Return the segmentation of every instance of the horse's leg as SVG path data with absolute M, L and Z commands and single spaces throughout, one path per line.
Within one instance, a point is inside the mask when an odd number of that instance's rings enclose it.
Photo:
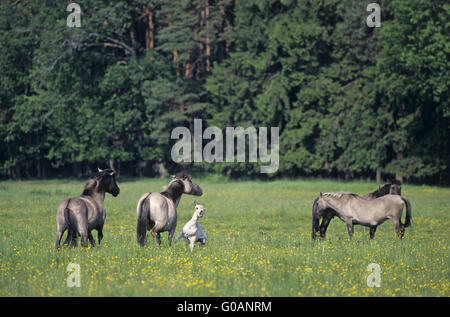
M 370 239 L 373 239 L 375 237 L 375 233 L 377 229 L 377 226 L 371 226 L 370 229 Z
M 350 236 L 350 240 L 352 239 L 353 233 L 354 233 L 352 220 L 350 219 L 351 220 L 346 220 L 347 227 L 349 238 Z
M 81 243 L 82 247 L 87 248 L 88 248 L 88 238 L 89 240 L 88 234 L 89 236 L 88 230 L 83 228 L 82 230 L 81 228 L 79 233 L 81 237 Z
M 55 249 L 58 250 L 59 250 L 61 246 L 60 244 L 62 237 L 62 236 L 64 233 L 66 229 L 67 228 L 62 228 L 62 230 L 58 224 L 58 228 L 56 236 L 56 240 Z
M 320 225 L 319 227 L 320 219 L 320 215 L 313 214 L 312 225 L 312 239 L 315 239 L 316 237 L 316 233 L 320 231 Z
M 92 247 L 95 247 L 95 240 L 90 230 L 88 231 L 88 235 L 89 243 L 90 241 Z
M 192 252 L 194 248 L 195 244 L 195 239 L 191 239 L 189 245 L 191 253 Z
M 169 244 L 170 247 L 171 245 L 175 231 L 176 227 L 176 223 L 171 229 L 169 232 L 168 238 Z
M 89 233 L 87 221 L 86 217 L 79 215 L 77 218 L 77 222 L 78 232 L 81 238 L 81 243 L 82 247 L 87 248 L 88 246 L 88 242 L 90 231 Z
M 77 245 L 77 231 L 72 231 L 71 236 L 71 241 L 70 239 L 71 245 L 71 247 L 76 247 Z
M 67 236 L 63 244 L 64 245 L 69 245 L 71 243 L 73 235 L 72 230 L 69 229 L 68 232 Z
M 333 217 L 334 216 L 330 213 L 327 214 L 322 217 L 322 222 L 320 226 L 320 236 L 321 238 L 325 238 L 327 228 L 330 222 Z
M 154 239 L 157 246 L 160 247 L 161 243 L 160 235 L 160 231 L 163 229 L 164 225 L 157 223 L 156 222 L 154 226 L 151 230 L 151 233 Z
M 98 242 L 99 246 L 103 237 L 102 228 L 104 226 L 100 226 L 99 228 L 98 226 L 97 233 L 98 231 L 97 237 L 98 235 Z
M 400 219 L 392 218 L 392 221 L 398 237 L 401 239 L 403 238 L 405 229 L 404 228 L 402 224 Z

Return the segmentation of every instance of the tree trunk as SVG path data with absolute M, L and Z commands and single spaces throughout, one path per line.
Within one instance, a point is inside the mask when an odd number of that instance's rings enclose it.
M 19 179 L 19 181 L 22 177 L 21 169 L 20 166 L 16 165 L 15 168 L 15 179 Z
M 226 175 L 228 180 L 231 180 L 232 174 L 232 169 L 229 167 L 227 170 Z
M 39 180 L 42 177 L 41 172 L 41 161 L 39 158 L 36 163 L 36 176 Z
M 115 170 L 115 159 L 110 159 L 109 162 L 109 168 L 113 170 Z
M 80 167 L 78 162 L 75 162 L 74 164 L 73 173 L 74 177 L 79 178 L 81 178 L 82 175 Z
M 142 161 L 139 159 L 138 158 L 137 167 L 138 177 L 141 177 L 139 178 L 143 177 L 142 165 Z
M 41 175 L 43 179 L 47 179 L 47 167 L 46 160 L 42 160 L 41 173 Z
M 209 4 L 209 0 L 205 0 L 204 5 L 204 24 L 206 28 L 205 48 L 206 62 L 206 73 L 210 73 L 210 54 L 211 56 L 210 44 L 209 29 L 208 18 L 210 13 Z
M 377 168 L 376 171 L 376 182 L 379 183 L 382 181 L 381 177 L 381 173 L 380 168 Z
M 148 21 L 148 27 L 146 30 L 145 40 L 146 44 L 146 51 L 148 52 L 152 49 L 154 48 L 154 16 L 153 12 L 151 8 L 147 8 L 146 13 Z
M 395 179 L 401 182 L 403 182 L 403 177 L 401 173 L 400 167 L 397 167 L 396 176 L 395 174 Z M 403 153 L 402 151 L 397 153 L 397 159 L 399 162 L 402 158 L 403 160 Z

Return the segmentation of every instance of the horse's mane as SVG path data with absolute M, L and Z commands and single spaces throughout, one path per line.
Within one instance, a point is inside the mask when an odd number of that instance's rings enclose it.
M 90 196 L 92 195 L 94 191 L 96 186 L 97 186 L 97 182 L 94 178 L 90 178 L 86 183 L 83 191 L 81 195 L 84 196 Z
M 175 179 L 170 182 L 166 189 L 162 192 L 161 191 L 161 195 L 165 196 L 170 199 L 174 201 L 181 196 L 184 191 L 184 185 L 182 181 L 176 177 Z
M 327 192 L 322 194 L 324 196 L 333 197 L 331 198 L 339 199 L 345 195 L 356 197 L 360 197 L 359 196 L 353 193 L 347 192 Z
M 92 195 L 97 184 L 96 180 L 100 181 L 98 182 L 99 187 L 104 176 L 109 175 L 115 171 L 109 168 L 92 174 L 91 175 L 89 179 L 86 183 L 83 191 L 82 194 L 83 195 L 87 196 Z

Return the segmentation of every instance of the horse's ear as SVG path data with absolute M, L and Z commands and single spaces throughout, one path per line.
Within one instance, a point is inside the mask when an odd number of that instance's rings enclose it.
M 322 197 L 322 193 L 321 191 L 319 196 Z
M 194 206 L 198 205 L 197 204 L 196 200 L 194 200 Z
M 102 172 L 103 170 L 99 168 L 98 167 L 98 172 Z

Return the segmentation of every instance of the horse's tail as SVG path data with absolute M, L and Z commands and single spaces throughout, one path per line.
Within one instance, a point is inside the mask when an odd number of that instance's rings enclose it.
M 149 223 L 150 209 L 150 205 L 147 199 L 149 195 L 149 193 L 144 200 L 143 198 L 138 204 L 138 208 L 137 231 L 136 230 L 137 236 L 137 242 L 143 247 L 146 241 L 147 228 Z
M 405 198 L 403 197 L 401 197 L 404 202 L 405 202 L 406 212 L 406 216 L 405 220 L 404 227 L 409 227 L 411 223 L 411 210 L 412 210 L 410 202 Z
M 67 225 L 69 234 L 71 234 L 75 229 L 75 227 L 71 220 L 70 211 L 69 206 L 71 199 L 69 198 L 63 213 L 64 215 L 64 219 Z
M 320 217 L 317 213 L 317 202 L 319 198 L 319 197 L 314 200 L 314 201 L 312 209 L 312 239 L 315 239 L 316 235 L 316 231 L 317 233 L 319 230 L 319 223 Z

